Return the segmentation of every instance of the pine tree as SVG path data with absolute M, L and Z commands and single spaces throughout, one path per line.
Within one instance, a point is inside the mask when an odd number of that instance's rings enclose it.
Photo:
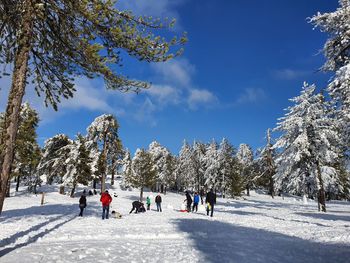
M 237 161 L 234 157 L 235 153 L 234 147 L 230 144 L 226 138 L 223 138 L 218 151 L 219 176 L 221 177 L 220 191 L 222 192 L 224 198 L 226 195 L 226 191 L 228 190 L 229 180 L 233 172 L 232 169 L 234 169 L 233 166 L 232 162 Z M 231 182 L 234 183 L 234 181 Z
M 334 72 L 335 73 L 328 87 L 328 91 L 332 98 L 334 103 L 338 106 L 337 116 L 339 127 L 342 134 L 343 144 L 343 150 L 345 154 L 349 154 L 350 138 L 350 32 L 350 0 L 340 0 L 339 2 L 340 6 L 336 11 L 322 14 L 319 13 L 311 18 L 310 21 L 312 23 L 322 31 L 327 33 L 329 37 L 324 46 L 323 51 L 326 58 L 327 59 L 322 69 L 326 71 Z
M 201 187 L 205 185 L 205 179 L 204 175 L 207 167 L 206 166 L 205 158 L 207 146 L 203 143 L 201 142 L 195 141 L 193 145 L 193 156 L 194 172 L 195 188 L 197 192 L 199 192 Z
M 78 153 L 77 158 L 75 161 L 75 170 L 71 179 L 72 188 L 71 193 L 71 197 L 73 197 L 77 184 L 79 184 L 88 185 L 91 180 L 92 180 L 91 163 L 92 159 L 89 156 L 89 152 L 86 147 L 85 143 L 85 139 L 82 135 L 78 134 L 76 144 L 78 149 Z
M 330 109 L 327 105 L 322 94 L 315 94 L 315 85 L 308 86 L 305 82 L 301 94 L 301 95 L 290 100 L 296 104 L 288 107 L 286 116 L 281 118 L 275 130 L 283 133 L 276 142 L 274 148 L 280 148 L 281 152 L 276 160 L 277 164 L 277 169 L 275 177 L 277 188 L 296 194 L 312 195 L 317 194 L 320 207 L 324 212 L 326 211 L 325 198 L 325 188 L 333 182 L 338 180 L 336 171 L 332 165 L 339 160 L 339 135 L 334 121 L 331 117 Z
M 153 163 L 154 163 L 156 170 L 156 178 L 157 176 L 156 189 L 157 191 L 161 191 L 163 193 L 165 188 L 167 187 L 167 182 L 170 180 L 166 177 L 171 175 L 171 173 L 166 169 L 171 167 L 169 166 L 170 162 L 170 152 L 165 147 L 161 146 L 158 142 L 154 141 L 149 146 L 149 150 L 147 151 L 151 154 Z
M 90 149 L 95 147 L 95 151 L 99 150 L 101 152 L 99 161 L 98 165 L 99 169 L 98 173 L 101 180 L 101 192 L 105 192 L 105 184 L 107 168 L 107 160 L 111 160 L 115 156 L 115 152 L 119 152 L 118 151 L 121 146 L 121 143 L 118 136 L 118 130 L 119 126 L 117 120 L 113 115 L 107 114 L 103 114 L 95 119 L 90 125 L 87 129 L 87 140 L 89 141 Z
M 184 141 L 178 157 L 177 166 L 175 172 L 177 185 L 179 190 L 181 190 L 195 187 L 195 177 L 196 169 L 195 171 L 194 155 L 191 146 L 185 141 Z
M 246 185 L 244 179 L 241 174 L 242 168 L 242 164 L 238 161 L 237 157 L 232 157 L 229 161 L 226 165 L 227 165 L 227 176 L 226 183 L 229 194 L 230 193 L 231 197 L 240 196 L 241 196 L 243 190 Z
M 203 159 L 205 169 L 204 176 L 205 180 L 204 185 L 206 185 L 210 190 L 211 188 L 216 191 L 218 187 L 221 183 L 221 179 L 219 175 L 220 167 L 219 159 L 218 154 L 218 147 L 217 143 L 213 140 L 207 147 Z
M 67 173 L 67 167 L 66 165 L 67 155 L 70 151 L 71 144 L 73 146 L 73 141 L 69 139 L 65 134 L 59 134 L 45 141 L 45 145 L 44 145 L 42 157 L 38 166 L 37 171 L 38 175 L 44 183 L 52 184 L 53 183 L 62 183 L 64 175 Z
M 266 139 L 267 139 L 267 143 L 263 149 L 261 149 L 257 163 L 259 170 L 258 174 L 254 179 L 254 181 L 258 181 L 257 184 L 261 185 L 267 188 L 269 193 L 273 199 L 274 197 L 274 181 L 273 176 L 275 175 L 276 171 L 276 167 L 275 162 L 274 160 L 276 155 L 275 153 L 275 149 L 273 149 L 273 145 L 271 141 L 271 133 L 270 129 L 268 129 Z
M 129 183 L 127 182 L 131 181 L 127 178 L 131 178 L 132 174 L 132 162 L 130 152 L 128 149 L 125 152 L 122 162 L 123 164 L 123 177 L 122 182 L 121 184 L 122 188 L 127 188 L 129 187 Z
M 108 88 L 121 91 L 136 90 L 149 86 L 143 82 L 131 80 L 119 74 L 117 66 L 122 64 L 121 51 L 140 60 L 151 62 L 158 62 L 165 61 L 182 52 L 176 48 L 187 40 L 183 37 L 167 40 L 163 37 L 154 35 L 162 29 L 167 29 L 172 26 L 173 22 L 165 23 L 157 19 L 142 17 L 137 17 L 128 11 L 122 11 L 117 9 L 115 0 L 89 0 L 85 1 L 49 0 L 44 1 L 34 0 L 21 0 L 17 1 L 0 1 L 0 63 L 13 65 L 12 80 L 4 121 L 4 128 L 0 138 L 1 151 L 0 160 L 1 165 L 0 190 L 0 213 L 2 209 L 13 160 L 16 136 L 18 128 L 20 108 L 25 91 L 26 83 L 32 81 L 38 94 L 45 94 L 45 104 L 50 104 L 56 109 L 62 97 L 67 98 L 72 97 L 74 93 L 74 77 L 83 76 L 91 78 L 99 76 L 103 77 Z
M 247 193 L 248 197 L 250 194 L 250 188 L 252 185 L 253 173 L 252 175 L 251 170 L 253 162 L 253 153 L 249 145 L 245 144 L 240 144 L 239 148 L 236 155 L 238 161 L 241 165 L 242 168 L 241 173 L 242 180 L 244 183 Z
M 39 121 L 38 113 L 30 107 L 29 103 L 24 103 L 21 108 L 18 132 L 15 145 L 15 151 L 14 162 L 12 167 L 11 176 L 12 178 L 16 177 L 16 190 L 17 192 L 21 181 L 25 179 L 24 183 L 28 185 L 32 179 L 33 181 L 34 174 L 41 157 L 41 153 L 40 148 L 36 140 L 37 138 L 36 129 L 38 125 Z M 0 128 L 3 122 L 3 118 L 4 114 L 0 114 Z
M 149 153 L 143 149 L 137 149 L 137 150 L 133 159 L 132 160 L 132 171 L 131 176 L 128 177 L 128 182 L 134 187 L 140 188 L 140 200 L 142 203 L 143 197 L 143 192 L 145 187 L 152 187 L 154 184 L 156 180 L 156 169 L 152 161 L 152 157 L 151 157 L 150 153 Z

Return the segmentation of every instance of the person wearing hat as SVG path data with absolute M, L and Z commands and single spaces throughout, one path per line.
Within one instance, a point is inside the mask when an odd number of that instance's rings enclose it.
M 103 210 L 102 215 L 102 219 L 108 219 L 109 217 L 109 208 L 111 201 L 112 203 L 112 198 L 110 194 L 109 195 L 108 190 L 107 190 L 103 193 L 102 194 L 100 200 L 101 201 Z

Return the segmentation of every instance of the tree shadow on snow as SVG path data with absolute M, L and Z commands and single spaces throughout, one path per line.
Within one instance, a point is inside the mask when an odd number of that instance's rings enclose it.
M 313 218 L 326 220 L 335 221 L 346 221 L 350 222 L 350 216 L 341 215 L 337 215 L 325 213 L 296 213 L 296 214 L 308 217 L 312 217 Z
M 55 230 L 74 219 L 76 217 L 70 217 L 63 221 L 59 220 L 67 217 L 65 216 L 57 216 L 39 224 L 33 226 L 27 230 L 19 232 L 5 239 L 0 241 L 0 247 L 2 247 L 10 245 L 11 243 L 15 243 L 17 240 L 30 234 L 30 233 L 39 231 L 40 232 L 36 234 L 33 236 L 28 236 L 27 240 L 25 242 L 16 244 L 12 247 L 8 247 L 1 250 L 0 251 L 0 258 L 5 255 L 15 250 L 28 245 L 35 242 L 40 238 Z M 56 221 L 56 224 L 51 227 L 48 227 L 49 224 L 55 223 Z
M 3 211 L 0 218 L 0 222 L 6 222 L 15 221 L 21 218 L 25 219 L 27 217 L 37 216 L 44 215 L 61 215 L 70 214 L 75 211 L 79 211 L 78 205 L 73 205 L 53 204 L 49 204 L 51 205 L 34 206 L 26 208 L 20 209 L 7 210 Z
M 259 229 L 243 227 L 232 224 L 220 222 L 215 220 L 195 219 L 179 219 L 174 221 L 179 230 L 189 235 L 190 239 L 194 242 L 196 248 L 204 257 L 203 261 L 208 262 L 228 262 L 232 263 L 236 262 L 243 263 L 259 262 L 292 263 L 302 263 L 306 262 L 311 263 L 334 262 L 340 263 L 347 262 L 350 256 L 350 245 L 338 244 L 327 244 L 317 243 L 290 236 Z

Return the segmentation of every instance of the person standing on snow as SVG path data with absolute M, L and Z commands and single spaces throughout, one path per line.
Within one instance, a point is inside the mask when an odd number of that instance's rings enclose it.
M 211 215 L 209 216 L 213 217 L 214 204 L 216 204 L 216 195 L 213 191 L 213 189 L 209 189 L 211 190 L 207 193 L 205 203 L 206 201 L 207 207 L 207 215 L 209 215 L 209 210 L 211 210 Z
M 195 192 L 194 195 L 193 199 L 193 203 L 192 212 L 194 212 L 194 209 L 196 213 L 198 210 L 198 206 L 200 197 L 199 196 L 197 192 Z
M 109 217 L 109 208 L 111 201 L 112 203 L 112 198 L 108 192 L 108 190 L 107 190 L 103 193 L 102 194 L 100 200 L 102 203 L 103 212 L 102 213 L 102 218 L 104 221 L 105 217 L 107 220 Z
M 86 197 L 84 193 L 83 193 L 80 198 L 79 201 L 79 205 L 80 211 L 79 216 L 81 217 L 83 216 L 83 212 L 86 207 L 87 203 Z
M 186 191 L 186 198 L 187 199 L 183 200 L 187 202 L 187 212 L 190 212 L 191 210 L 192 198 L 189 192 L 190 191 Z
M 147 196 L 146 201 L 147 206 L 147 210 L 150 210 L 151 200 L 149 196 Z
M 162 212 L 161 204 L 162 200 L 162 199 L 160 195 L 160 193 L 158 193 L 157 197 L 156 195 L 155 201 L 157 208 L 157 212 Z

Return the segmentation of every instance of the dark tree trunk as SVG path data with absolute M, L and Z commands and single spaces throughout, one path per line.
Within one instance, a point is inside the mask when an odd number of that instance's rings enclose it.
M 111 178 L 111 185 L 114 185 L 115 171 L 115 161 L 113 158 L 112 163 Z
M 107 163 L 107 145 L 106 141 L 107 137 L 107 132 L 105 132 L 104 137 L 103 151 L 102 153 L 105 159 L 104 160 L 104 170 L 101 175 L 101 193 L 104 193 L 106 189 L 106 181 Z
M 6 192 L 6 197 L 10 197 L 10 190 L 11 186 L 10 188 L 11 184 L 11 180 L 9 178 Z
M 274 198 L 274 183 L 272 175 L 270 177 L 269 187 L 269 191 L 272 198 Z
M 250 196 L 250 187 L 248 183 L 246 187 L 247 192 L 247 196 Z
M 143 198 L 143 187 L 141 187 L 140 194 L 140 202 L 142 202 Z
M 16 192 L 20 191 L 19 190 L 20 180 L 20 176 L 17 176 L 16 185 Z
M 35 11 L 35 1 L 31 0 L 25 0 L 23 4 L 23 12 L 22 14 L 23 18 L 21 28 L 21 32 L 17 39 L 18 47 L 15 56 L 14 68 L 13 72 L 11 88 L 9 93 L 8 102 L 4 118 L 4 125 L 3 133 L 1 134 L 0 143 L 3 147 L 0 158 L 2 166 L 1 168 L 0 185 L 0 214 L 1 214 L 9 180 L 11 167 L 13 160 L 14 148 L 18 126 L 20 109 L 25 90 L 29 56 L 33 34 L 33 23 Z
M 76 185 L 77 184 L 73 184 L 73 187 L 71 191 L 70 197 L 73 198 L 74 196 Z
M 326 212 L 326 205 L 325 200 L 326 202 L 324 186 L 321 172 L 318 162 L 317 164 L 317 170 L 318 188 L 318 195 L 319 211 Z

